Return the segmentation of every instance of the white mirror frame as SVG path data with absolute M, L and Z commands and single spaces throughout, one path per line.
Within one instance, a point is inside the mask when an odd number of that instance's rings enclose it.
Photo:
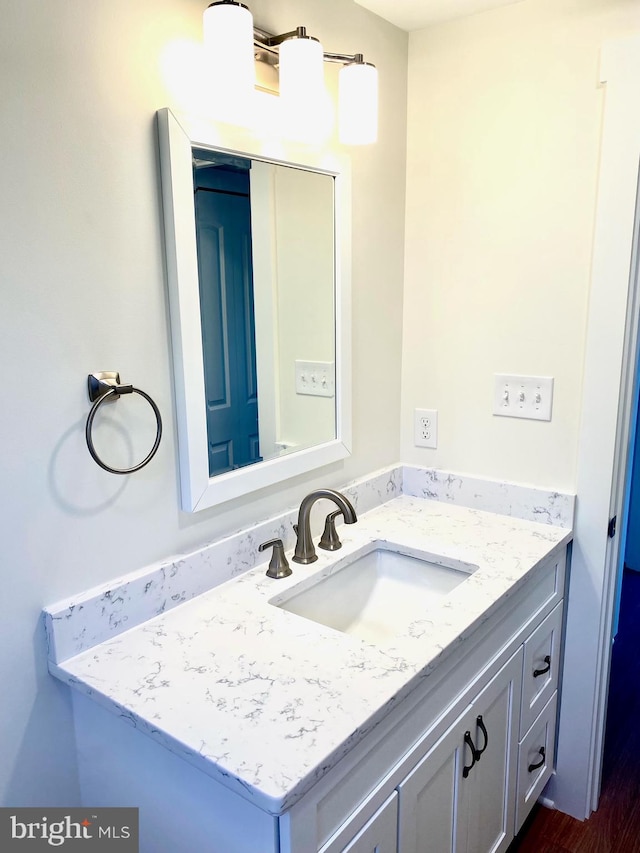
M 351 307 L 350 286 L 351 264 L 351 186 L 349 161 L 308 147 L 284 142 L 270 143 L 244 129 L 215 122 L 194 122 L 181 116 L 180 121 L 166 108 L 157 112 L 162 187 L 178 436 L 182 510 L 196 512 L 242 496 L 347 457 L 351 452 Z M 334 176 L 335 198 L 334 234 L 336 381 L 336 439 L 312 447 L 211 477 L 209 472 L 204 373 L 201 329 L 192 162 L 192 146 L 217 150 Z M 271 155 L 276 146 L 277 156 Z

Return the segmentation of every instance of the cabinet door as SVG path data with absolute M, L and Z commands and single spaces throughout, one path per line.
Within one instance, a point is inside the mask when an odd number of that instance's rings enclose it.
M 518 724 L 522 679 L 522 648 L 503 667 L 399 786 L 399 853 L 504 853 L 514 835 L 515 786 L 518 738 Z
M 395 791 L 344 849 L 344 853 L 397 853 L 397 828 L 398 806 L 398 795 Z
M 465 853 L 503 853 L 508 847 L 515 834 L 515 797 L 518 743 L 518 726 L 522 679 L 522 653 L 520 649 L 497 674 L 472 704 L 470 733 L 477 752 L 476 760 L 467 777 L 461 779 L 458 800 L 460 819 L 459 833 Z
M 399 853 L 464 853 L 458 845 L 456 827 L 456 797 L 461 769 L 464 763 L 465 748 L 463 739 L 465 724 L 471 719 L 467 710 L 445 733 L 398 787 L 400 799 L 399 812 Z

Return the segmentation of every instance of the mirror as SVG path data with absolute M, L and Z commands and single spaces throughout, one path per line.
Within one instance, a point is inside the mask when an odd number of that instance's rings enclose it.
M 210 122 L 195 128 L 165 109 L 158 112 L 158 123 L 177 414 L 182 508 L 190 512 L 204 509 L 337 460 L 350 454 L 349 213 L 349 180 L 345 163 L 330 162 L 307 148 L 289 145 L 275 157 L 264 141 L 241 129 Z
M 334 179 L 330 175 L 195 147 L 193 176 L 210 477 L 335 439 L 334 221 Z

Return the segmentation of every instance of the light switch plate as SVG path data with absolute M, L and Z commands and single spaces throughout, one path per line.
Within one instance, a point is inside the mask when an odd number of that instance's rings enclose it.
M 494 399 L 493 414 L 501 416 L 550 421 L 551 417 L 554 381 L 553 377 L 538 377 L 514 375 L 494 374 Z
M 297 394 L 314 396 L 335 397 L 335 362 L 314 362 L 302 360 L 295 360 L 295 389 Z

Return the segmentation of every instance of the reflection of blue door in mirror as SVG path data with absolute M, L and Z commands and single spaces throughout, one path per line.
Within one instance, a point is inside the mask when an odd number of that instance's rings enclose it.
M 203 339 L 207 426 L 210 476 L 259 461 L 257 384 L 249 189 L 249 174 L 246 168 L 208 163 L 195 163 L 194 180 L 202 333 Z

